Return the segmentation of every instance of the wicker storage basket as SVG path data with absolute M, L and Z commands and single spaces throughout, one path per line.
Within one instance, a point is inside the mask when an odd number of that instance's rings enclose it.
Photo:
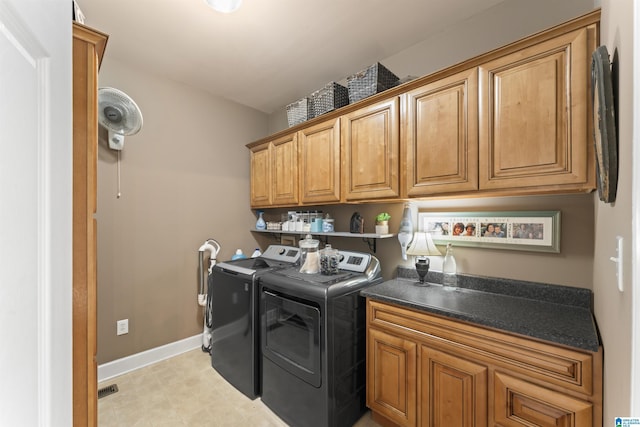
M 312 101 L 310 97 L 306 97 L 287 105 L 286 109 L 289 128 L 297 124 L 302 123 L 314 117 L 314 113 L 312 105 Z
M 325 113 L 349 104 L 348 89 L 345 87 L 335 82 L 331 82 L 321 89 L 311 94 L 313 108 L 315 117 Z
M 350 104 L 370 96 L 388 89 L 398 84 L 399 78 L 380 63 L 376 63 L 365 69 L 347 78 L 347 82 Z

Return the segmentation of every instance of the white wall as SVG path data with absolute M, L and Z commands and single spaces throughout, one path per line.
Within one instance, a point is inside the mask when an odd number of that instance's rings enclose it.
M 633 237 L 632 250 L 632 285 L 634 290 L 632 298 L 633 302 L 632 327 L 632 348 L 631 397 L 631 413 L 640 415 L 640 296 L 638 290 L 638 283 L 640 279 L 640 239 L 636 238 L 640 229 L 640 200 L 635 193 L 632 202 L 633 217 L 632 222 Z M 634 49 L 633 68 L 636 70 L 640 69 L 640 8 L 635 2 L 633 15 Z M 639 150 L 633 150 L 633 188 L 638 188 L 640 184 L 640 154 Z M 640 117 L 633 114 L 633 144 L 637 147 L 640 143 Z M 637 77 L 634 77 L 634 95 L 633 106 L 635 112 L 640 108 L 640 85 Z
M 266 116 L 261 112 L 212 96 L 205 92 L 129 66 L 109 57 L 108 46 L 99 76 L 100 85 L 118 88 L 132 97 L 142 111 L 144 124 L 140 133 L 126 138 L 121 156 L 121 197 L 117 199 L 117 153 L 107 147 L 102 130 L 98 156 L 98 363 L 104 363 L 202 333 L 202 312 L 197 303 L 198 277 L 198 249 L 207 238 L 215 238 L 223 247 L 219 259 L 229 259 L 237 247 L 251 252 L 256 244 L 249 230 L 256 220 L 249 207 L 249 152 L 244 145 L 266 133 Z M 116 337 L 116 321 L 120 319 L 129 319 L 129 334 Z
M 631 245 L 633 237 L 631 227 L 633 190 L 632 186 L 633 130 L 633 61 L 633 0 L 603 0 L 602 5 L 601 34 L 601 45 L 606 45 L 617 70 L 618 90 L 615 96 L 618 119 L 619 165 L 619 181 L 616 201 L 612 204 L 603 204 L 594 193 L 595 243 L 593 278 L 595 298 L 595 314 L 601 334 L 605 352 L 604 363 L 604 425 L 613 425 L 614 416 L 639 416 L 630 413 L 632 304 L 632 295 L 631 266 Z M 616 236 L 624 237 L 624 293 L 617 291 L 615 265 L 608 259 L 616 255 Z

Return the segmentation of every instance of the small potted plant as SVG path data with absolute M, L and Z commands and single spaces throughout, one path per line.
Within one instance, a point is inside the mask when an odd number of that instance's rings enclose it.
M 388 234 L 389 232 L 388 220 L 390 219 L 390 215 L 388 213 L 384 212 L 383 213 L 379 213 L 376 217 L 375 233 L 380 235 L 384 234 Z

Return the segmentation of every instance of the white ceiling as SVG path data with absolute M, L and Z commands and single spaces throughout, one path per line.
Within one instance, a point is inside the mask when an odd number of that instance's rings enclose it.
M 503 1 L 497 0 L 245 0 L 241 8 L 233 14 L 221 14 L 210 9 L 203 0 L 76 0 L 86 18 L 85 24 L 108 34 L 107 56 L 129 64 L 205 90 L 215 95 L 270 113 L 320 88 L 330 81 L 339 81 L 371 64 L 389 57 L 429 37 L 452 23 L 463 21 Z

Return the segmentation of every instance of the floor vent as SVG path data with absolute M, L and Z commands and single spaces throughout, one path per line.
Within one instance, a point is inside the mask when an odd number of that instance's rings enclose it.
M 113 384 L 102 388 L 98 390 L 98 399 L 102 398 L 114 393 L 118 392 L 118 388 L 116 384 Z

